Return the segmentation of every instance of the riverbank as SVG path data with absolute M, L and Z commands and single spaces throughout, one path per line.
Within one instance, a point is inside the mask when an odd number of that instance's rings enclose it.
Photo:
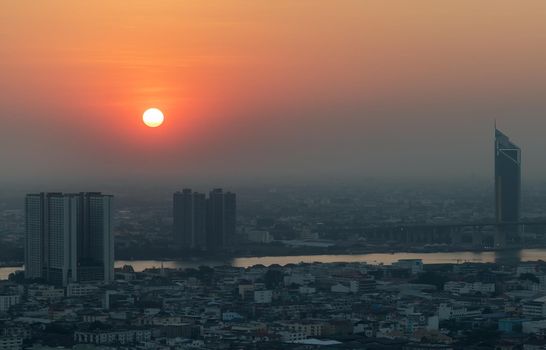
M 506 250 L 488 251 L 428 252 L 430 253 L 416 252 L 378 253 L 356 254 L 294 255 L 275 256 L 233 257 L 225 259 L 216 258 L 193 258 L 174 260 L 116 260 L 115 266 L 120 267 L 131 264 L 135 271 L 142 271 L 146 269 L 163 267 L 176 269 L 195 268 L 202 266 L 208 266 L 212 267 L 225 265 L 239 267 L 248 267 L 260 264 L 266 266 L 305 263 L 346 263 L 391 264 L 401 259 L 420 259 L 426 264 L 458 264 L 467 262 L 484 263 L 516 264 L 520 262 L 525 262 L 546 260 L 546 249 L 536 249 Z M 10 273 L 22 270 L 22 266 L 0 268 L 0 279 L 7 279 Z
M 213 252 L 189 250 L 179 250 L 172 246 L 165 247 L 157 251 L 149 249 L 148 251 L 116 250 L 116 259 L 125 260 L 163 260 L 167 261 L 171 260 L 188 259 L 217 259 L 222 260 L 240 257 L 291 256 L 308 255 L 348 255 L 371 254 L 418 253 L 442 253 L 465 252 L 483 252 L 510 251 L 526 249 L 546 249 L 546 245 L 536 245 L 514 246 L 507 248 L 495 248 L 491 247 L 479 248 L 461 246 L 433 245 L 421 247 L 387 246 L 362 246 L 354 245 L 350 246 L 332 245 L 327 247 L 305 246 L 300 246 L 296 247 L 288 245 L 284 245 L 278 242 L 269 244 L 245 245 L 235 248 L 229 248 L 221 252 Z
M 210 260 L 217 261 L 229 261 L 234 259 L 251 258 L 286 257 L 309 256 L 320 256 L 331 255 L 344 256 L 382 254 L 431 254 L 454 253 L 484 253 L 507 252 L 515 252 L 527 250 L 546 250 L 546 246 L 542 245 L 519 247 L 501 248 L 476 248 L 445 246 L 432 246 L 420 248 L 413 247 L 384 247 L 380 246 L 368 247 L 354 247 L 350 248 L 335 246 L 323 248 L 311 247 L 292 247 L 282 246 L 278 244 L 272 244 L 269 245 L 244 246 L 243 249 L 233 249 L 222 252 L 190 251 L 183 250 L 178 252 L 172 247 L 161 254 L 143 254 L 133 255 L 126 251 L 116 252 L 116 260 L 121 261 L 206 261 Z M 0 262 L 0 268 L 16 268 L 24 266 L 22 261 L 9 261 L 5 262 Z

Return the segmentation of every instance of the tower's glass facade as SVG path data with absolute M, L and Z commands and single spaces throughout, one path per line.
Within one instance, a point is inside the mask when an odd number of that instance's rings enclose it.
M 499 224 L 495 238 L 495 247 L 502 248 L 509 242 L 517 242 L 519 239 L 519 226 L 516 222 L 520 221 L 521 201 L 521 151 L 519 147 L 510 141 L 508 137 L 499 130 L 495 129 L 495 213 L 497 225 Z
M 503 223 L 516 222 L 520 220 L 521 192 L 521 151 L 519 147 L 510 141 L 508 137 L 499 130 L 495 130 L 495 186 L 496 208 L 496 217 L 497 223 Z

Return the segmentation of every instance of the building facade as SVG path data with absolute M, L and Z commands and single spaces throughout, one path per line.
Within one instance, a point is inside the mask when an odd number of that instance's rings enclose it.
M 43 279 L 52 284 L 65 286 L 71 282 L 98 281 L 112 282 L 114 275 L 114 244 L 112 230 L 112 196 L 92 192 L 75 194 L 49 193 L 30 194 L 26 196 L 25 206 L 26 212 L 25 277 L 31 279 Z
M 175 241 L 183 248 L 188 249 L 205 249 L 211 251 L 221 249 L 233 242 L 236 231 L 236 194 L 229 192 L 225 192 L 221 189 L 215 189 L 210 192 L 208 198 L 202 193 L 194 192 L 190 189 L 184 189 L 182 192 L 176 192 L 173 196 L 173 233 Z
M 500 224 L 495 242 L 495 246 L 503 246 L 506 242 L 506 238 L 517 236 L 518 230 L 518 225 L 506 225 L 506 223 L 514 223 L 520 221 L 521 195 L 521 150 L 518 146 L 511 142 L 508 136 L 495 128 L 495 207 L 496 223 Z
M 206 249 L 206 199 L 205 194 L 194 192 L 190 189 L 184 189 L 182 192 L 176 192 L 173 196 L 173 228 L 175 240 L 181 247 L 191 249 Z
M 236 194 L 229 192 L 225 192 L 221 189 L 214 189 L 209 193 L 209 197 L 207 200 L 207 250 L 217 250 L 225 247 L 231 244 L 235 238 L 236 226 Z

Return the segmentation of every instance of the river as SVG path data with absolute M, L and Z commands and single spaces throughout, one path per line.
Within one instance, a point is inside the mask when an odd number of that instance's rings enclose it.
M 225 260 L 208 260 L 204 259 L 183 261 L 138 260 L 130 261 L 119 260 L 114 263 L 117 268 L 126 265 L 132 265 L 135 271 L 142 271 L 147 268 L 160 267 L 180 269 L 181 268 L 195 268 L 201 266 L 210 266 L 229 265 L 237 267 L 247 267 L 259 264 L 267 266 L 275 264 L 283 265 L 290 264 L 319 262 L 323 263 L 346 262 L 364 262 L 370 264 L 383 264 L 388 265 L 401 259 L 422 259 L 425 264 L 454 263 L 452 264 L 467 262 L 488 263 L 492 262 L 503 263 L 512 263 L 531 261 L 546 260 L 546 249 L 524 249 L 520 250 L 513 250 L 478 252 L 467 251 L 459 252 L 421 253 L 377 253 L 346 255 L 310 255 L 288 256 L 276 256 L 236 258 Z M 10 273 L 21 270 L 22 267 L 2 267 L 0 271 L 0 280 L 7 279 Z

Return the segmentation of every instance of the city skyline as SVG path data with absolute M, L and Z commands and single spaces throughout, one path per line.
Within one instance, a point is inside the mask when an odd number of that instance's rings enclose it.
M 0 259 L 0 350 L 318 350 L 546 350 L 546 165 L 544 161 L 546 118 L 546 0 L 449 0 L 280 0 L 42 1 L 16 0 L 0 4 Z

